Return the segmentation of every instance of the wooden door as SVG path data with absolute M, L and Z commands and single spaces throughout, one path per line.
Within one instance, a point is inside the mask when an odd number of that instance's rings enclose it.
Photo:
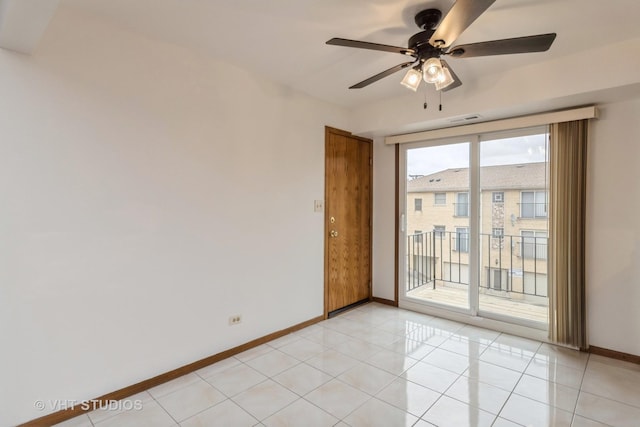
M 371 298 L 371 227 L 372 205 L 372 140 L 352 136 L 350 133 L 331 128 L 326 128 L 325 174 L 325 315 Z

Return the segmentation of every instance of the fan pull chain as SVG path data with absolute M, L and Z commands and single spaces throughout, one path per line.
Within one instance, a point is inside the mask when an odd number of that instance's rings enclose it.
M 428 106 L 427 101 L 427 89 L 425 86 L 424 97 L 424 103 L 423 108 L 426 110 Z
M 442 111 L 442 92 L 440 89 L 439 93 L 440 101 L 439 107 L 439 111 Z

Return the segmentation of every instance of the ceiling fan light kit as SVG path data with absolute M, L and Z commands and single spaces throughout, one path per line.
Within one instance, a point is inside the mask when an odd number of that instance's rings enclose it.
M 415 92 L 418 88 L 421 82 L 423 75 L 420 69 L 415 67 L 410 69 L 406 74 L 401 82 L 401 84 L 409 89 L 413 90 Z
M 439 58 L 430 58 L 422 65 L 423 73 L 423 78 L 426 83 L 432 83 L 434 84 L 438 81 L 442 79 L 443 75 L 442 67 Z
M 325 43 L 332 45 L 397 53 L 413 57 L 414 61 L 403 63 L 375 75 L 350 87 L 350 89 L 360 89 L 405 68 L 410 67 L 400 84 L 416 92 L 422 80 L 435 86 L 436 91 L 446 91 L 454 89 L 462 85 L 461 81 L 452 69 L 441 57 L 447 55 L 453 58 L 461 58 L 547 51 L 555 40 L 557 34 L 553 33 L 475 43 L 450 47 L 461 34 L 483 13 L 493 4 L 496 0 L 457 0 L 446 16 L 442 17 L 441 11 L 436 9 L 426 9 L 415 15 L 415 22 L 422 30 L 409 39 L 407 48 L 340 38 L 333 38 Z
M 442 74 L 441 76 L 435 83 L 436 90 L 440 91 L 450 86 L 450 85 L 454 83 L 454 79 L 451 73 L 447 67 L 443 65 L 442 68 Z

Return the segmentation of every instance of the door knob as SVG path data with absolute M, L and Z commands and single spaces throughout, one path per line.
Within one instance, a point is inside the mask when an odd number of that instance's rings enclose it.
M 338 232 L 335 230 L 331 230 L 330 232 L 330 236 L 336 238 L 334 237 L 338 237 Z

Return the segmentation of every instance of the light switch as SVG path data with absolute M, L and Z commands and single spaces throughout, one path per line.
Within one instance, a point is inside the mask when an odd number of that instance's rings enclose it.
M 318 213 L 319 212 L 323 212 L 323 200 L 315 200 L 314 203 L 314 212 Z

